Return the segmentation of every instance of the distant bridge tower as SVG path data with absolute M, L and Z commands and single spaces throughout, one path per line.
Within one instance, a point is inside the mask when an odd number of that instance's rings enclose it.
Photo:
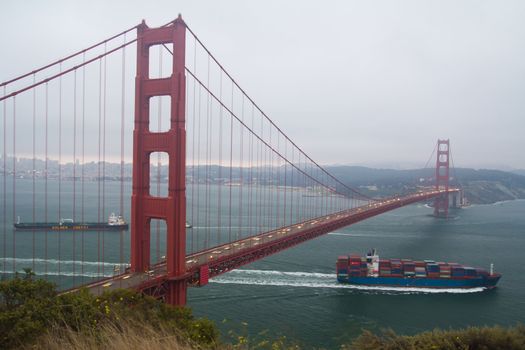
M 439 217 L 448 217 L 449 205 L 449 196 L 448 192 L 449 188 L 449 139 L 445 140 L 438 140 L 437 149 L 436 172 L 436 182 L 435 186 L 436 190 L 446 190 L 446 193 L 436 198 L 434 204 L 434 216 Z
M 166 302 L 176 305 L 184 305 L 186 301 L 185 260 L 185 244 L 186 199 L 185 176 L 186 149 L 185 108 L 186 79 L 185 74 L 185 43 L 186 27 L 180 15 L 171 25 L 158 28 L 150 28 L 143 22 L 137 29 L 137 72 L 135 84 L 135 114 L 133 144 L 133 177 L 131 231 L 131 269 L 135 272 L 144 272 L 150 269 L 150 225 L 152 219 L 165 220 L 167 231 L 166 245 L 167 279 L 165 286 L 167 290 Z M 168 193 L 167 197 L 155 197 L 150 194 L 150 157 L 153 152 L 163 152 L 168 155 L 169 163 Z M 173 70 L 170 77 L 154 79 L 149 77 L 149 56 L 151 46 L 173 43 Z M 165 132 L 153 132 L 149 131 L 150 111 L 150 99 L 157 96 L 167 96 L 171 97 L 170 120 L 170 129 Z

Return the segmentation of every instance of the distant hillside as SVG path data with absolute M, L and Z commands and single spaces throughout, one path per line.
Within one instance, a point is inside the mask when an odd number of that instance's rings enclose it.
M 511 173 L 512 173 L 520 175 L 525 176 L 525 169 L 518 169 L 516 170 L 512 170 Z
M 371 196 L 384 196 L 411 192 L 422 186 L 433 186 L 435 174 L 433 168 L 403 170 L 370 168 L 361 166 L 326 166 L 325 168 L 343 183 L 359 189 L 362 193 Z M 515 170 L 511 172 L 483 169 L 478 170 L 466 168 L 451 169 L 451 186 L 459 186 L 464 189 L 467 199 L 473 204 L 486 204 L 504 200 L 525 199 L 525 170 Z M 289 166 L 273 167 L 270 172 L 266 167 L 256 168 L 231 168 L 214 165 L 208 166 L 187 164 L 186 177 L 188 183 L 212 183 L 216 184 L 241 183 L 253 183 L 264 185 L 296 186 L 303 187 L 312 185 L 302 176 L 293 176 Z M 73 180 L 74 168 L 72 163 L 65 164 L 60 168 L 57 161 L 49 161 L 47 172 L 44 172 L 45 164 L 44 160 L 37 160 L 34 166 L 32 159 L 18 158 L 16 164 L 17 176 L 30 178 L 34 174 L 37 178 L 42 177 L 46 174 L 49 179 L 57 179 L 60 171 L 64 180 Z M 121 172 L 121 164 L 105 162 L 105 181 L 120 180 Z M 99 163 L 91 162 L 84 165 L 82 172 L 87 179 L 96 180 L 99 176 Z M 126 163 L 123 169 L 125 181 L 131 181 L 132 164 Z M 167 166 L 161 166 L 160 173 L 160 182 L 167 182 L 168 171 Z M 8 158 L 6 170 L 9 175 L 12 171 L 13 158 Z M 157 179 L 157 167 L 151 166 L 151 179 Z M 346 189 L 342 186 L 337 186 L 340 192 L 345 193 Z M 0 163 L 0 176 L 5 172 Z
M 413 169 L 407 170 L 375 169 L 357 166 L 328 166 L 328 170 L 344 182 L 354 187 L 359 187 L 365 194 L 379 196 L 412 191 L 419 185 L 427 186 L 434 184 L 434 169 Z M 525 176 L 519 174 L 496 170 L 459 168 L 450 171 L 451 185 L 463 187 L 467 199 L 474 204 L 486 204 L 504 200 L 525 199 Z

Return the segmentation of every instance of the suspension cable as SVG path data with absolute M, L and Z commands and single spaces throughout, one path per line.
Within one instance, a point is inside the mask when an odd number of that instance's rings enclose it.
M 109 38 L 99 42 L 87 48 L 74 53 L 61 59 L 55 61 L 49 64 L 36 69 L 28 73 L 19 76 L 7 81 L 0 83 L 0 87 L 8 85 L 19 80 L 27 77 L 64 62 L 81 54 L 84 54 L 89 51 L 97 47 L 123 35 L 137 28 L 140 25 L 136 25 L 124 31 Z
M 363 194 L 349 186 L 343 183 L 312 159 L 281 130 L 262 110 L 248 94 L 241 87 L 231 75 L 230 75 L 198 37 L 184 21 L 184 24 L 189 32 L 193 35 L 195 39 L 213 60 L 228 77 L 232 82 L 241 92 L 261 113 L 270 123 L 274 127 L 295 147 L 301 151 L 309 160 L 335 181 L 344 187 L 357 195 L 369 200 L 376 201 L 378 199 L 374 199 Z

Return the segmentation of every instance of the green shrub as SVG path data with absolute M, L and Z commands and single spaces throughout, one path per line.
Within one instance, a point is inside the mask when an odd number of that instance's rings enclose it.
M 18 346 L 27 339 L 34 339 L 34 337 L 45 332 L 49 324 L 49 320 L 53 320 L 57 319 L 60 313 L 56 303 L 56 293 L 54 285 L 42 280 L 35 281 L 31 278 L 31 274 L 27 274 L 22 278 L 19 276 L 9 281 L 4 281 L 0 282 L 0 348 L 9 348 Z
M 195 319 L 189 308 L 173 307 L 134 291 L 121 289 L 107 292 L 97 297 L 84 290 L 74 293 L 58 295 L 54 284 L 43 280 L 35 279 L 30 271 L 26 271 L 25 277 L 17 275 L 14 279 L 0 282 L 0 348 L 14 348 L 33 343 L 40 337 L 51 330 L 65 329 L 69 332 L 77 332 L 96 337 L 100 329 L 121 329 L 120 324 L 126 322 L 126 327 L 135 326 L 138 332 L 146 325 L 154 329 L 162 329 L 164 333 L 171 334 L 182 343 L 195 345 L 201 348 L 212 348 L 216 346 L 219 336 L 218 330 L 211 321 L 204 319 Z
M 374 334 L 368 331 L 364 331 L 350 346 L 345 348 L 364 350 L 414 350 L 416 349 L 441 350 L 525 350 L 525 326 L 521 325 L 515 327 L 505 328 L 497 326 L 493 327 L 470 327 L 465 329 L 444 331 L 438 329 L 433 331 L 420 333 L 412 336 L 406 336 L 398 335 L 391 330 L 384 331 L 380 334 Z

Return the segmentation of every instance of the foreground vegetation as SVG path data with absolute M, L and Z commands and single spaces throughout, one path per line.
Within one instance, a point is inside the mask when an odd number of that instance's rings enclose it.
M 190 309 L 171 307 L 151 298 L 129 290 L 118 290 L 96 297 L 86 291 L 58 296 L 54 285 L 46 281 L 36 279 L 29 270 L 25 275 L 0 283 L 0 349 L 152 349 L 302 349 L 297 343 L 284 337 L 269 340 L 264 332 L 255 337 L 230 333 L 231 343 L 227 344 L 219 342 L 219 331 L 210 320 L 193 318 Z M 473 327 L 461 330 L 436 330 L 411 336 L 398 335 L 390 330 L 377 334 L 365 331 L 350 344 L 342 345 L 340 349 L 379 350 L 413 350 L 417 349 L 470 350 L 487 350 L 491 349 L 512 350 L 525 349 L 525 326 L 519 325 L 513 328 L 491 327 Z
M 119 290 L 105 293 L 97 297 L 90 294 L 85 290 L 78 293 L 67 294 L 58 296 L 54 285 L 47 281 L 35 279 L 28 270 L 24 276 L 18 276 L 12 280 L 0 282 L 0 348 L 5 349 L 25 347 L 46 348 L 64 348 L 89 349 L 102 347 L 110 349 L 122 348 L 125 342 L 133 344 L 132 348 L 153 348 L 149 346 L 137 346 L 142 342 L 155 342 L 159 344 L 177 344 L 178 348 L 215 348 L 218 342 L 219 332 L 211 321 L 204 319 L 195 319 L 188 308 L 177 308 L 166 305 L 161 302 L 130 290 Z
M 513 328 L 491 327 L 474 327 L 458 330 L 436 330 L 417 334 L 413 336 L 406 336 L 398 335 L 390 330 L 378 335 L 365 330 L 350 346 L 343 348 L 348 349 L 371 350 L 414 350 L 418 349 L 431 350 L 435 349 L 444 350 L 518 350 L 525 349 L 525 326 L 519 325 Z

